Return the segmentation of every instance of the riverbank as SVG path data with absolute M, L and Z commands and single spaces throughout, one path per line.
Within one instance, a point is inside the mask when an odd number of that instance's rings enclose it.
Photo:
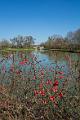
M 6 52 L 10 51 L 14 51 L 12 52 L 17 51 L 31 51 L 36 49 L 34 48 L 3 48 L 5 49 L 0 49 L 0 51 Z M 76 53 L 80 53 L 80 52 L 79 48 L 78 50 L 74 50 L 62 49 L 50 49 L 46 48 L 45 50 L 45 48 L 42 50 L 55 51 L 68 52 Z
M 55 51 L 68 52 L 76 53 L 80 53 L 80 50 L 74 50 L 62 49 L 45 49 L 43 50 Z
M 10 51 L 31 51 L 35 49 L 33 48 L 5 48 L 3 49 L 0 50 L 1 51 L 5 52 Z

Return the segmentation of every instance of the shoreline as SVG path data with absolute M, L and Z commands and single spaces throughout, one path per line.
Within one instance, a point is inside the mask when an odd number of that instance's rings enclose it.
M 70 50 L 58 49 L 45 49 L 43 50 L 53 51 L 66 52 L 76 53 L 80 53 L 80 50 Z
M 32 51 L 36 49 L 33 48 L 7 48 L 3 49 L 0 49 L 0 51 L 6 52 L 11 51 Z M 80 53 L 80 50 L 73 50 L 61 49 L 43 49 L 43 51 L 47 51 L 45 50 L 49 51 L 53 51 L 66 52 L 76 53 Z M 36 50 L 39 51 L 41 50 Z

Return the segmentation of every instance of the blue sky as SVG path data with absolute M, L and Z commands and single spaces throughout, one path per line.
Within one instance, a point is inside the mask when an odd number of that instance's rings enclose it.
M 60 34 L 64 36 L 65 36 L 67 32 L 76 30 L 76 29 L 80 28 L 80 0 L 0 0 L 0 39 L 5 38 L 7 38 L 8 39 L 18 35 L 32 35 L 37 40 L 35 41 L 38 45 L 38 43 L 43 42 L 47 40 L 48 36 L 50 36 L 54 34 Z

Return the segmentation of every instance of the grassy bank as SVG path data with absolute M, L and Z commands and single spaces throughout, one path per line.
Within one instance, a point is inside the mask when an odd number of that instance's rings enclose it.
M 5 51 L 3 52 L 12 51 L 29 51 L 27 50 L 31 51 L 29 50 L 34 50 L 34 48 L 3 48 L 5 49 L 1 49 L 0 51 Z
M 33 48 L 2 48 L 4 49 L 0 49 L 0 51 L 6 52 L 11 51 L 31 51 L 36 49 Z M 67 49 L 54 49 L 44 48 L 43 50 L 55 51 L 68 52 L 74 52 L 72 53 L 76 52 L 80 53 L 80 49 L 69 50 Z
M 80 53 L 80 49 L 76 50 L 77 49 L 73 50 L 63 49 L 49 49 L 47 48 L 43 50 L 45 50 L 55 51 L 68 52 L 74 52 L 72 53 L 76 52 Z

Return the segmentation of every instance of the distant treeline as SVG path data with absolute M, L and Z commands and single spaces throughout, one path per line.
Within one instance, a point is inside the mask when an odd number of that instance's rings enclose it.
M 13 38 L 9 40 L 3 39 L 4 40 L 0 40 L 0 48 L 5 48 L 9 47 L 16 48 L 21 48 L 32 47 L 34 43 L 34 39 L 35 40 L 32 36 L 22 36 L 18 35 L 18 36 Z
M 44 46 L 45 49 L 66 49 L 71 50 L 80 49 L 80 29 L 76 30 L 77 31 L 67 33 L 66 37 L 62 37 L 61 35 L 59 35 L 56 34 L 47 38 L 49 39 L 45 42 L 40 44 L 40 46 Z M 30 47 L 29 48 L 34 46 L 34 43 L 35 39 L 31 36 L 22 36 L 18 35 L 18 36 L 13 38 L 9 40 L 3 39 L 4 40 L 0 40 L 0 49 L 9 47 L 16 48 L 14 47 L 19 48 L 26 48 Z
M 41 43 L 41 46 L 44 46 L 44 48 L 51 49 L 64 49 L 73 50 L 80 49 L 80 29 L 76 30 L 75 32 L 71 32 L 67 33 L 66 37 L 62 37 L 61 35 L 55 35 L 48 37 L 48 39 L 45 43 Z

